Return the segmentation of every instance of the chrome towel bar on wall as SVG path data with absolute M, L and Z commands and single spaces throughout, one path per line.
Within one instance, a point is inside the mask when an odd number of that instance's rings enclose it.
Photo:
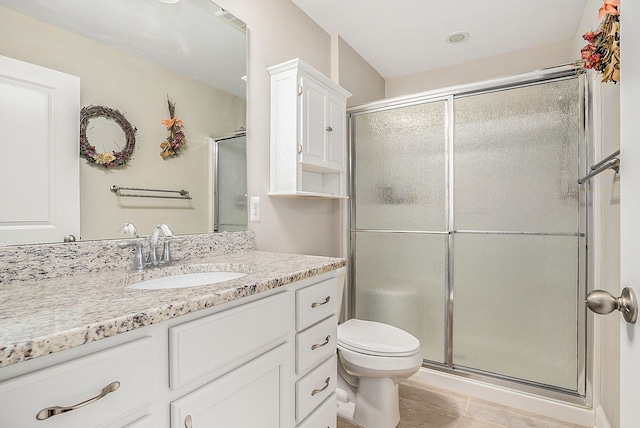
M 591 172 L 587 175 L 583 177 L 578 180 L 578 184 L 582 184 L 592 177 L 600 173 L 609 169 L 613 169 L 617 173 L 619 173 L 619 168 L 620 160 L 618 157 L 620 154 L 620 150 L 617 151 L 608 156 L 596 164 L 592 165 L 590 169 Z
M 192 199 L 188 191 L 184 190 L 172 190 L 152 189 L 142 188 L 128 187 L 124 187 L 113 185 L 109 188 L 112 192 L 121 197 L 135 197 L 154 198 L 177 199 Z M 130 190 L 142 192 L 151 192 L 149 193 L 122 193 L 122 190 Z M 180 196 L 173 196 L 160 193 L 180 194 Z

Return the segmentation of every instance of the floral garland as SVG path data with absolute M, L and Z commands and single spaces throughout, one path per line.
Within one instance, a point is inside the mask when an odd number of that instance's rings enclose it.
M 175 103 L 172 103 L 169 97 L 167 99 L 170 116 L 170 119 L 164 120 L 161 123 L 166 126 L 168 133 L 166 140 L 160 144 L 161 150 L 160 154 L 163 159 L 178 156 L 186 141 L 185 134 L 181 129 L 184 123 L 175 116 Z
M 601 21 L 596 31 L 590 31 L 582 36 L 588 43 L 581 51 L 581 59 L 580 64 L 583 69 L 593 69 L 602 74 L 602 82 L 605 83 L 610 81 L 616 83 L 620 81 L 620 28 L 618 7 L 621 0 L 604 0 L 604 5 L 600 8 L 598 17 Z
M 80 115 L 80 156 L 85 158 L 91 163 L 103 166 L 106 168 L 122 166 L 129 161 L 135 148 L 135 135 L 137 131 L 118 110 L 102 106 L 90 106 L 82 108 Z M 118 152 L 114 151 L 102 153 L 98 153 L 95 148 L 88 140 L 86 132 L 90 118 L 103 117 L 115 121 L 121 128 L 125 134 L 126 144 L 123 150 Z

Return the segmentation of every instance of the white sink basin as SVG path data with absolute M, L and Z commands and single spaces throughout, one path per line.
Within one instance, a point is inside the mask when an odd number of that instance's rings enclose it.
M 160 269 L 146 273 L 139 273 L 131 275 L 125 278 L 124 282 L 127 287 L 132 289 L 147 290 L 171 289 L 182 288 L 213 284 L 240 278 L 248 274 L 240 271 L 247 269 L 242 266 L 224 266 L 228 269 L 223 269 L 221 265 L 193 265 L 191 266 L 177 266 Z M 204 269 L 212 271 L 205 271 L 197 272 Z M 143 279 L 149 276 L 152 278 Z

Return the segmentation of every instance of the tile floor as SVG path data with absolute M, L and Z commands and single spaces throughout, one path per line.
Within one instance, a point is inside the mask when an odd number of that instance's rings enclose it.
M 537 415 L 494 403 L 474 397 L 445 390 L 410 381 L 406 381 L 400 385 L 400 412 L 401 418 L 398 428 L 494 428 L 498 427 L 507 428 L 585 428 L 578 425 L 570 424 L 543 416 Z M 337 428 L 355 428 L 356 426 L 338 418 Z

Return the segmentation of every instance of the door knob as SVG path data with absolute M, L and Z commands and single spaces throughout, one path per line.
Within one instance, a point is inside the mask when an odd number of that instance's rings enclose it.
M 621 296 L 616 298 L 608 292 L 603 290 L 594 290 L 589 293 L 586 298 L 587 307 L 592 311 L 599 314 L 608 314 L 617 309 L 622 313 L 625 320 L 629 323 L 635 323 L 638 316 L 638 306 L 636 294 L 633 289 L 629 287 L 623 288 Z

